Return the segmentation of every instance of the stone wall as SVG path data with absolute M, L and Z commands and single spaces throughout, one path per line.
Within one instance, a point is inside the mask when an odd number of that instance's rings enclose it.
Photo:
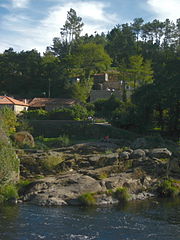
M 106 99 L 111 98 L 109 97 L 113 94 L 112 93 L 118 98 L 122 100 L 122 92 L 120 91 L 113 91 L 115 92 L 104 90 L 92 90 L 90 96 L 90 102 L 93 102 L 97 100 L 98 99 L 102 99 L 102 98 Z

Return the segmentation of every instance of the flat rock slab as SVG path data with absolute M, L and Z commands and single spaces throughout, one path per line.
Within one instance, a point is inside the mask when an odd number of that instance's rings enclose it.
M 84 193 L 91 192 L 95 192 L 102 191 L 102 188 L 99 182 L 92 178 L 92 177 L 84 175 L 77 173 L 71 173 L 56 177 L 49 177 L 39 181 L 33 183 L 29 186 L 27 191 L 23 199 L 25 201 L 30 201 L 40 205 L 64 205 L 66 204 L 66 200 L 73 199 L 77 198 L 80 195 Z

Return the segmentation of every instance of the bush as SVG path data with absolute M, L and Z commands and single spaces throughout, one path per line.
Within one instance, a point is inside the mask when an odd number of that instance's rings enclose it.
M 93 193 L 86 193 L 84 194 L 83 194 L 78 198 L 80 202 L 83 206 L 92 206 L 96 205 L 96 200 Z
M 91 110 L 88 111 L 87 108 L 79 104 L 77 104 L 69 108 L 61 108 L 54 110 L 49 113 L 49 119 L 54 120 L 84 120 L 88 118 L 88 116 L 92 116 L 93 115 L 93 111 Z
M 130 197 L 128 192 L 127 188 L 122 188 L 124 187 L 121 188 L 117 188 L 115 192 L 114 193 L 114 197 L 120 201 L 118 202 L 124 202 L 128 201 L 129 197 Z
M 157 188 L 157 192 L 159 196 L 159 197 L 172 198 L 173 198 L 179 195 L 180 191 L 180 187 L 176 186 L 174 182 L 171 180 L 165 180 L 161 182 Z
M 21 195 L 25 192 L 26 188 L 31 182 L 31 181 L 27 179 L 25 180 L 21 180 L 16 184 L 16 188 L 18 192 L 18 195 Z
M 54 170 L 57 165 L 64 161 L 63 154 L 62 156 L 48 155 L 41 163 L 43 168 L 48 171 Z
M 96 101 L 95 100 L 94 106 L 95 104 L 95 110 L 96 114 L 94 114 L 98 117 L 109 119 L 111 119 L 112 115 L 112 112 L 117 109 L 121 108 L 122 104 L 122 102 L 117 98 L 113 95 L 108 99 L 100 99 Z
M 19 171 L 19 167 L 20 163 L 15 151 L 9 143 L 2 142 L 0 139 L 0 184 L 4 184 L 4 183 L 17 180 Z
M 116 110 L 112 112 L 112 118 L 111 122 L 113 126 L 120 128 L 127 129 L 127 130 L 131 130 L 137 127 L 138 122 L 137 117 L 136 107 L 133 105 L 128 103 L 124 103 L 121 107 L 122 108 L 116 109 Z
M 33 128 L 30 124 L 28 119 L 24 119 L 18 118 L 18 125 L 16 129 L 18 131 L 26 131 L 32 133 L 33 132 Z
M 52 120 L 73 120 L 73 113 L 71 108 L 61 108 L 54 110 L 49 113 L 49 119 Z
M 0 117 L 1 125 L 5 133 L 9 136 L 14 133 L 15 133 L 17 125 L 17 120 L 16 116 L 14 112 L 11 108 L 7 107 L 4 107 L 0 109 Z
M 37 120 L 44 120 L 48 119 L 48 112 L 42 109 L 39 109 L 35 110 L 23 111 L 20 116 L 20 119 Z
M 0 203 L 4 203 L 9 201 L 14 200 L 18 198 L 18 193 L 16 188 L 15 185 L 3 185 L 5 186 L 1 186 L 0 189 Z

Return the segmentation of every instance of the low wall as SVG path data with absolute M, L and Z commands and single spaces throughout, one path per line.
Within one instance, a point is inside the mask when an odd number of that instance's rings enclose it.
M 81 121 L 61 120 L 34 120 L 30 122 L 33 128 L 33 136 L 55 137 L 61 136 L 65 134 L 74 139 L 89 139 L 91 138 L 96 139 L 100 139 L 107 135 L 112 138 L 118 138 L 133 139 L 136 137 L 135 134 L 129 132 L 125 130 L 118 129 L 111 126 L 102 125 L 90 123 L 87 121 Z

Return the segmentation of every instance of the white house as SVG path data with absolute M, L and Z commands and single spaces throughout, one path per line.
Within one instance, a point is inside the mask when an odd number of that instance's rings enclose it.
M 0 96 L 0 108 L 6 107 L 5 106 L 10 108 L 17 114 L 24 110 L 27 110 L 28 108 L 28 104 L 25 103 L 21 101 L 15 99 L 11 97 L 5 96 Z

